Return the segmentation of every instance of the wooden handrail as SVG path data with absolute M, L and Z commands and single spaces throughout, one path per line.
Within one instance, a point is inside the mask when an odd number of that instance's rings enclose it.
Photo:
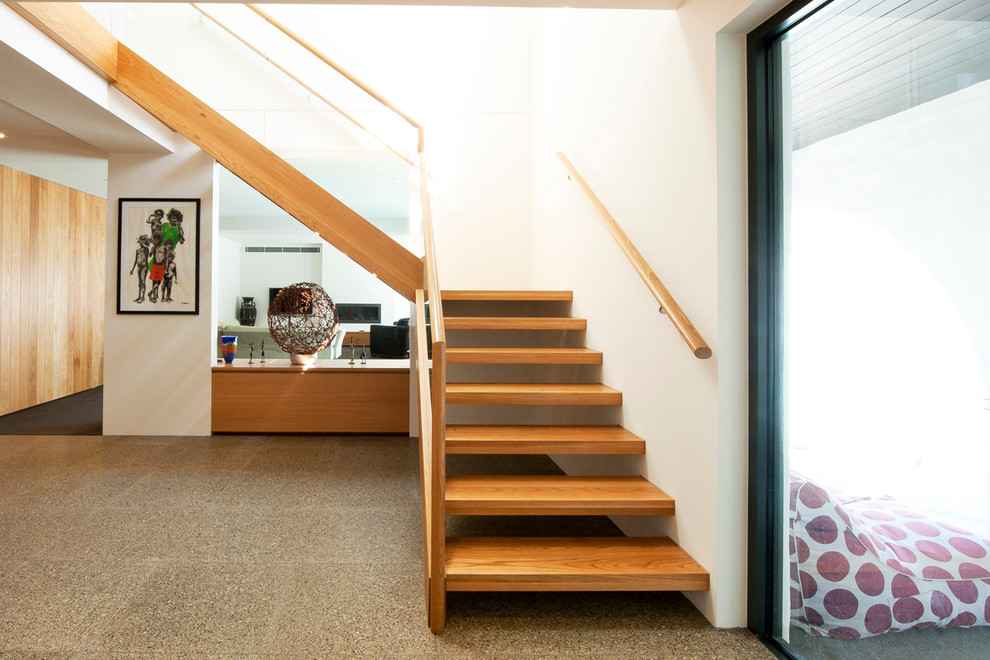
M 446 569 L 445 552 L 446 532 L 445 523 L 446 509 L 445 504 L 446 458 L 445 439 L 446 417 L 446 397 L 445 393 L 446 373 L 446 343 L 434 341 L 433 348 L 431 382 L 432 422 L 432 503 L 431 507 L 432 531 L 430 560 L 431 564 L 431 589 L 429 605 L 429 625 L 434 634 L 441 634 L 445 628 L 446 610 Z
M 242 44 L 250 49 L 310 93 L 346 119 L 359 129 L 374 139 L 395 155 L 412 167 L 418 167 L 417 163 L 389 144 L 386 140 L 375 133 L 358 120 L 330 100 L 313 87 L 301 79 L 284 66 L 266 54 L 259 48 L 216 17 L 205 10 L 196 3 L 188 3 L 194 8 Z
M 618 223 L 570 161 L 563 153 L 557 152 L 558 157 L 571 178 L 576 184 L 629 259 L 635 269 L 660 304 L 662 312 L 665 312 L 681 336 L 697 358 L 706 359 L 711 357 L 712 351 L 639 251 L 621 228 Z
M 420 463 L 424 559 L 424 579 L 426 608 L 431 629 L 434 621 L 443 621 L 445 616 L 434 616 L 433 606 L 442 607 L 445 598 L 444 571 L 444 550 L 445 534 L 443 524 L 444 507 L 443 476 L 444 465 L 437 462 L 435 426 L 435 397 L 431 395 L 431 372 L 428 359 L 428 345 L 425 307 L 426 291 L 421 289 L 416 292 L 413 326 L 416 340 L 411 362 L 418 393 L 418 414 L 420 434 Z
M 446 343 L 444 319 L 442 311 L 442 304 L 436 259 L 436 247 L 429 193 L 425 177 L 423 177 L 420 184 L 425 254 L 424 259 L 425 271 L 424 276 L 430 303 L 430 320 L 432 328 L 433 341 Z M 420 171 L 425 172 L 425 158 L 424 153 L 420 151 Z
M 253 4 L 246 4 L 246 6 L 303 47 L 316 57 L 329 66 L 373 98 L 402 118 L 412 126 L 418 130 L 419 141 L 417 151 L 422 152 L 424 148 L 423 140 L 424 136 L 421 125 L 382 95 L 337 63 L 332 60 L 318 49 L 258 6 Z
M 420 185 L 425 253 L 424 260 L 424 281 L 430 303 L 430 324 L 433 342 L 432 351 L 432 376 L 426 396 L 431 400 L 431 427 L 427 432 L 421 425 L 420 434 L 428 433 L 430 440 L 429 453 L 431 464 L 430 472 L 432 497 L 430 502 L 423 500 L 424 512 L 429 505 L 431 537 L 428 551 L 430 574 L 428 598 L 429 625 L 434 635 L 444 631 L 446 615 L 445 548 L 445 503 L 444 486 L 445 482 L 446 376 L 446 339 L 439 282 L 436 264 L 436 247 L 427 180 L 424 150 L 419 152 L 421 178 Z M 425 347 L 427 342 L 426 332 L 421 321 L 418 331 L 418 345 Z M 425 314 L 420 310 L 417 298 L 417 319 L 425 322 Z M 424 397 L 422 379 L 420 385 L 420 397 Z M 425 354 L 420 350 L 421 359 L 425 360 Z M 426 484 L 426 473 L 422 480 Z

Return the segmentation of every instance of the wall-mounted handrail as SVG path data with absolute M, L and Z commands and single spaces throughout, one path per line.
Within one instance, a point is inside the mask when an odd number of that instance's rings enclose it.
M 419 167 L 416 163 L 371 130 L 361 122 L 334 103 L 313 87 L 294 74 L 286 67 L 274 59 L 215 16 L 204 9 L 196 3 L 190 3 L 190 5 L 242 44 L 264 59 L 282 73 L 298 84 L 365 133 L 374 139 L 395 155 L 412 167 Z
M 557 152 L 558 157 L 571 178 L 576 184 L 629 259 L 635 269 L 660 304 L 662 312 L 666 314 L 696 357 L 706 359 L 711 357 L 712 351 L 650 266 L 582 176 L 563 153 Z

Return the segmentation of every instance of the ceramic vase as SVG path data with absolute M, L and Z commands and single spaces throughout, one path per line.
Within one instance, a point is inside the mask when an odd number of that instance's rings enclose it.
M 254 297 L 246 296 L 242 298 L 242 302 L 239 311 L 239 315 L 238 319 L 240 324 L 246 326 L 254 326 L 257 318 L 257 311 L 256 304 L 254 301 Z

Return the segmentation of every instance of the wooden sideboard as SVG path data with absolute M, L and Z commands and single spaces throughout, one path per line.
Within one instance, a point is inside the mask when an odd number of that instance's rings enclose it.
M 344 354 L 345 349 L 349 349 L 351 341 L 353 340 L 354 346 L 358 348 L 363 346 L 370 347 L 370 331 L 347 331 L 344 334 L 341 344 L 341 354 Z M 355 353 L 359 355 L 359 350 Z
M 408 360 L 369 360 L 364 366 L 357 360 L 353 366 L 346 360 L 320 360 L 308 367 L 293 365 L 285 358 L 249 364 L 247 360 L 237 359 L 230 365 L 218 365 L 212 369 L 212 430 L 216 433 L 362 433 L 409 434 L 410 373 Z

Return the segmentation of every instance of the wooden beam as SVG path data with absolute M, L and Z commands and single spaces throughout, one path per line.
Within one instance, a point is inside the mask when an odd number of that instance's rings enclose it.
M 77 3 L 31 2 L 7 2 L 10 8 L 106 80 L 113 81 L 117 74 L 117 49 L 118 41 L 90 14 Z
M 14 3 L 15 10 L 111 81 L 113 85 L 172 130 L 181 134 L 259 192 L 406 298 L 412 301 L 416 289 L 422 286 L 422 263 L 418 258 L 362 217 L 124 45 L 119 43 L 82 8 L 72 3 Z
M 119 48 L 117 87 L 171 129 L 183 135 L 252 187 L 409 300 L 422 283 L 422 266 L 418 258 L 322 188 L 130 50 L 121 44 Z

